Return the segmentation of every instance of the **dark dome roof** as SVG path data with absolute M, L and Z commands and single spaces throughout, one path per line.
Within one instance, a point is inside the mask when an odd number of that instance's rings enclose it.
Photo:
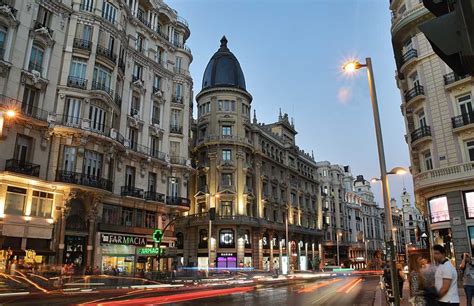
M 246 90 L 245 79 L 239 63 L 237 59 L 227 46 L 227 40 L 225 36 L 223 36 L 219 50 L 213 55 L 208 64 L 204 73 L 202 85 L 202 90 L 217 87 L 234 87 Z

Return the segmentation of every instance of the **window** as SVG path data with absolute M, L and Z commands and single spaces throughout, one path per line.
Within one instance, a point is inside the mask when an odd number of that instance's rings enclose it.
M 153 192 L 157 191 L 156 190 L 156 173 L 150 172 L 149 171 L 148 182 L 148 191 Z
M 117 11 L 117 8 L 113 5 L 107 1 L 105 1 L 103 2 L 102 13 L 102 17 L 112 23 L 115 23 Z
M 102 219 L 103 223 L 108 224 L 120 225 L 121 224 L 120 213 L 120 207 L 111 205 L 104 204 L 103 207 L 103 214 Z
M 157 46 L 155 56 L 155 61 L 156 61 L 161 64 L 163 63 L 164 57 L 164 51 L 161 47 Z
M 133 226 L 133 209 L 127 208 L 122 208 L 122 225 L 127 226 Z
M 155 75 L 154 78 L 153 82 L 154 92 L 161 89 L 161 77 L 157 75 Z
M 290 203 L 292 204 L 296 204 L 296 194 L 292 193 L 290 195 Z
M 144 219 L 144 211 L 140 209 L 136 210 L 135 211 L 135 221 L 134 226 L 139 227 L 143 227 Z
M 466 205 L 467 214 L 468 218 L 474 218 L 474 191 L 464 192 L 464 201 Z
M 175 86 L 175 95 L 176 97 L 181 99 L 182 97 L 183 85 L 178 83 Z
M 82 0 L 80 6 L 80 10 L 85 11 L 87 11 L 92 12 L 93 8 L 93 0 Z
M 159 158 L 160 158 L 159 145 L 159 140 L 157 137 L 151 136 L 150 139 L 150 152 L 152 156 L 152 157 Z
M 62 170 L 64 171 L 71 172 L 75 172 L 76 152 L 76 147 L 64 146 L 63 153 Z
M 32 158 L 32 145 L 33 141 L 31 137 L 25 136 L 26 135 L 17 134 L 15 149 L 14 154 L 14 159 L 18 161 L 20 165 L 21 166 L 22 166 Z
M 222 150 L 222 160 L 225 161 L 230 161 L 232 158 L 232 153 L 230 149 L 226 149 Z
M 178 71 L 181 70 L 182 66 L 182 58 L 180 57 L 176 57 L 176 60 L 175 64 L 176 68 Z
M 134 187 L 135 185 L 135 168 L 133 167 L 127 166 L 126 169 L 126 175 L 125 182 L 126 186 L 130 187 Z
M 223 186 L 232 186 L 233 176 L 231 173 L 222 173 L 221 176 L 221 182 Z
M 152 229 L 156 228 L 156 215 L 154 212 L 146 211 L 145 218 L 145 226 L 146 228 L 150 228 Z
M 176 109 L 172 109 L 171 112 L 171 125 L 173 128 L 177 128 L 181 127 L 181 111 Z
M 232 202 L 230 201 L 222 201 L 221 204 L 220 210 L 221 216 L 232 216 Z
M 138 142 L 137 144 L 138 134 L 138 129 L 133 128 L 129 128 L 129 139 L 128 137 L 129 143 L 129 147 L 134 150 L 137 150 Z
M 87 68 L 87 61 L 83 59 L 74 57 L 71 62 L 71 64 L 69 76 L 72 77 L 80 79 L 84 79 L 86 78 Z
M 111 78 L 111 76 L 112 72 L 107 68 L 99 64 L 96 64 L 93 75 L 93 89 L 102 89 L 108 91 L 110 90 Z
M 159 125 L 160 123 L 160 106 L 158 102 L 153 102 L 152 113 L 152 124 L 156 124 Z
M 25 209 L 26 203 L 26 198 L 27 190 L 22 188 L 12 187 L 14 186 L 8 186 L 7 189 L 4 212 L 6 214 L 18 215 L 22 215 Z
M 140 52 L 144 52 L 144 42 L 145 38 L 142 35 L 138 34 L 137 33 L 136 44 L 136 49 Z
M 106 120 L 106 111 L 101 108 L 94 105 L 90 105 L 89 112 L 89 120 L 90 128 L 91 130 L 99 133 L 103 133 L 107 132 L 105 128 Z
M 51 218 L 54 198 L 54 194 L 50 193 L 43 192 L 37 191 L 33 191 L 32 195 L 32 199 L 30 216 L 34 216 L 47 218 Z
M 80 116 L 81 100 L 76 98 L 67 98 L 66 103 L 65 111 L 63 120 L 63 124 L 65 124 L 71 126 L 79 126 L 80 122 Z
M 45 51 L 42 47 L 35 43 L 32 47 L 29 64 L 29 71 L 37 71 L 41 73 L 42 73 L 43 67 L 43 60 Z
M 130 115 L 133 116 L 139 116 L 140 114 L 140 96 L 134 93 L 132 96 L 131 101 Z
M 471 94 L 468 94 L 457 98 L 462 118 L 464 124 L 468 124 L 474 121 L 474 114 L 472 104 Z
M 431 154 L 431 152 L 427 151 L 429 152 L 424 153 L 423 155 L 425 167 L 425 171 L 432 170 L 433 168 L 433 164 Z
M 6 57 L 5 58 L 6 41 L 8 30 L 6 27 L 0 25 L 0 59 L 5 59 Z
M 250 114 L 250 107 L 244 103 L 242 103 L 242 115 L 246 116 L 247 118 Z
M 224 248 L 231 248 L 235 247 L 234 234 L 233 230 L 231 229 L 221 229 L 219 233 L 219 247 Z
M 183 249 L 184 247 L 184 237 L 183 233 L 180 233 L 180 232 L 176 234 L 176 248 L 179 249 Z
M 467 152 L 467 156 L 469 161 L 474 162 L 474 140 L 470 140 L 472 141 L 468 141 L 465 143 Z
M 198 108 L 198 116 L 201 116 L 210 112 L 211 110 L 211 103 L 209 102 L 201 104 Z
M 208 246 L 208 233 L 206 229 L 203 229 L 199 230 L 199 243 L 198 248 L 207 248 Z
M 101 178 L 102 162 L 102 154 L 99 153 L 94 151 L 86 150 L 85 149 L 84 160 L 83 169 L 83 173 L 87 175 L 89 177 Z
M 179 179 L 175 177 L 169 177 L 168 180 L 168 196 L 172 197 L 173 198 L 178 198 L 179 196 Z
M 219 100 L 218 103 L 218 110 L 220 111 L 224 111 L 228 112 L 231 111 L 235 111 L 235 101 L 225 100 Z
M 425 115 L 424 110 L 422 110 L 417 113 L 419 127 L 422 128 L 427 126 L 426 119 Z
M 251 248 L 251 235 L 250 230 L 244 230 L 244 237 L 243 237 L 245 245 L 245 248 Z
M 432 223 L 442 222 L 445 221 L 449 221 L 450 219 L 448 207 L 447 197 L 445 196 L 440 196 L 442 197 L 433 198 L 429 200 L 429 206 L 431 219 Z
M 143 67 L 139 64 L 135 63 L 134 65 L 133 72 L 133 81 L 140 80 L 142 79 L 143 69 Z
M 25 86 L 23 97 L 22 105 L 21 106 L 22 112 L 29 116 L 36 116 L 37 110 L 37 108 L 36 108 L 39 95 L 39 90 L 33 87 L 27 86 Z
M 412 88 L 416 87 L 420 85 L 419 76 L 418 78 L 418 74 L 416 71 L 410 75 L 409 78 Z
M 37 16 L 36 21 L 39 24 L 44 27 L 49 27 L 52 13 L 44 7 L 43 6 L 39 6 L 38 12 Z
M 232 126 L 222 126 L 221 128 L 222 132 L 222 136 L 231 136 L 232 134 Z

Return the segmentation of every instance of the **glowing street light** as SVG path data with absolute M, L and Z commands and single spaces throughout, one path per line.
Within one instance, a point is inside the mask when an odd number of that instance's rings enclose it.
M 16 115 L 16 111 L 12 109 L 9 109 L 5 111 L 0 111 L 0 137 L 3 137 L 3 132 L 5 117 L 9 119 L 13 119 Z

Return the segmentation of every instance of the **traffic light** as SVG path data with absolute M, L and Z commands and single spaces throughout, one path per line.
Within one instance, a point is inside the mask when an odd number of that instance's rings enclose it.
M 419 25 L 419 29 L 424 33 L 431 45 L 434 51 L 457 75 L 462 76 L 469 74 L 474 75 L 474 0 L 423 0 L 423 4 L 429 11 L 435 15 L 435 18 Z
M 163 237 L 163 233 L 162 230 L 158 229 L 155 229 L 154 233 L 153 234 L 153 239 L 156 243 L 160 244 Z

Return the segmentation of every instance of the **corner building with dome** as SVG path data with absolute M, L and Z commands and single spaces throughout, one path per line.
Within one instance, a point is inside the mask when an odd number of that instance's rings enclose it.
M 311 269 L 311 260 L 317 256 L 321 248 L 322 230 L 321 190 L 317 177 L 317 166 L 313 156 L 299 149 L 295 141 L 296 131 L 293 121 L 280 111 L 277 122 L 267 124 L 258 122 L 254 111 L 252 119 L 252 97 L 246 88 L 244 75 L 238 60 L 227 46 L 227 39 L 223 36 L 220 47 L 210 60 L 204 73 L 201 91 L 196 96 L 198 117 L 193 126 L 193 137 L 190 145 L 196 169 L 189 182 L 190 210 L 177 222 L 175 230 L 178 257 L 183 265 L 207 268 L 209 264 L 213 267 L 222 268 L 247 267 L 266 270 L 271 270 L 284 266 L 288 247 L 291 268 L 299 270 Z M 209 233 L 209 208 L 215 208 L 216 213 Z M 288 244 L 286 237 L 286 219 L 288 223 Z M 208 240 L 210 236 L 210 252 Z

